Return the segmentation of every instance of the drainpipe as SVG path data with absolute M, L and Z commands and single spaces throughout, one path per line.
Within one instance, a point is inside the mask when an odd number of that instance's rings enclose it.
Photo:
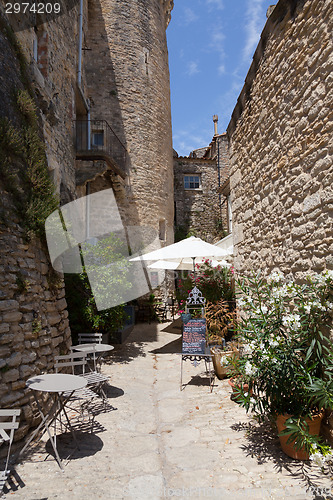
M 86 187 L 86 240 L 89 240 L 90 226 L 89 228 L 90 214 L 90 184 L 91 183 L 87 182 Z
M 91 148 L 91 129 L 90 112 L 89 101 L 86 103 L 88 104 L 87 121 L 88 121 L 87 128 L 87 142 L 88 152 Z
M 217 159 L 218 179 L 218 187 L 220 188 L 221 184 L 220 167 L 220 142 L 218 138 L 218 125 L 217 127 L 218 121 L 218 115 L 213 115 L 214 129 L 214 134 L 215 140 L 217 144 Z M 222 209 L 221 194 L 219 191 L 219 208 L 220 218 L 222 222 Z
M 79 43 L 78 64 L 78 73 L 77 80 L 79 88 L 81 88 L 82 72 L 82 48 L 83 20 L 83 0 L 80 0 L 79 21 Z

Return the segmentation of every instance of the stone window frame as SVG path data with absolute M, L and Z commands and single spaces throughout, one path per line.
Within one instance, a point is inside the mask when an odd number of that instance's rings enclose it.
M 184 174 L 183 181 L 184 189 L 190 191 L 201 191 L 202 189 L 202 184 L 201 173 L 196 173 L 194 174 Z M 198 187 L 194 187 L 186 186 L 186 180 L 191 177 L 194 178 L 198 178 Z M 189 184 L 191 184 L 191 181 L 189 181 Z M 195 182 L 193 181 L 192 181 L 193 183 Z

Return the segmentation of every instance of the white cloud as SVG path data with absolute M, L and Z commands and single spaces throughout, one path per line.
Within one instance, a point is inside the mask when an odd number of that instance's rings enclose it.
M 246 38 L 245 45 L 243 51 L 243 62 L 248 61 L 253 54 L 256 47 L 259 41 L 261 32 L 263 28 L 262 21 L 264 17 L 263 6 L 264 0 L 247 0 L 246 25 Z
M 188 156 L 193 150 L 205 147 L 209 145 L 212 139 L 213 135 L 213 127 L 208 130 L 201 130 L 200 134 L 191 132 L 194 128 L 189 126 L 189 130 L 184 130 L 178 131 L 173 133 L 173 147 L 177 152 L 181 156 Z M 199 130 L 202 127 L 198 126 Z
M 186 74 L 190 76 L 192 76 L 200 72 L 197 63 L 193 61 L 192 61 L 187 64 L 187 69 Z
M 213 8 L 219 10 L 223 10 L 224 8 L 224 1 L 222 0 L 206 0 L 206 3 L 209 8 Z
M 190 8 L 186 7 L 185 9 L 184 7 L 184 25 L 188 25 L 194 22 L 199 18 L 197 14 Z
M 224 47 L 226 37 L 223 32 L 220 28 L 215 28 L 210 37 L 211 41 L 209 45 L 210 49 L 215 51 L 217 54 L 216 62 L 217 66 L 217 71 L 219 75 L 225 74 L 225 69 L 224 62 L 226 55 Z
M 231 116 L 236 104 L 240 93 L 243 86 L 243 84 L 239 79 L 234 79 L 231 83 L 228 90 L 218 97 L 217 101 L 218 109 L 222 109 L 224 117 L 220 119 L 227 124 L 229 123 Z

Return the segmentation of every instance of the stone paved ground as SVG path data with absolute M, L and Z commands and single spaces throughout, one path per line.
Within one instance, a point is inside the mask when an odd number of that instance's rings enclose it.
M 66 457 L 71 450 L 75 450 L 62 473 L 53 458 L 44 451 L 49 449 L 49 444 L 42 441 L 39 449 L 29 454 L 22 463 L 17 465 L 11 488 L 3 497 L 7 499 L 41 500 L 84 499 L 162 499 L 166 498 L 267 499 L 287 499 L 330 498 L 332 484 L 329 477 L 323 477 L 307 465 L 290 459 L 281 452 L 275 434 L 268 429 L 259 427 L 230 397 L 231 390 L 226 380 L 217 381 L 211 394 L 204 374 L 203 365 L 195 367 L 185 362 L 184 381 L 190 383 L 180 392 L 180 358 L 176 353 L 180 351 L 179 331 L 166 324 L 136 325 L 126 345 L 115 350 L 103 370 L 111 376 L 111 387 L 108 400 L 114 409 L 96 415 L 94 433 L 82 433 L 78 436 L 81 444 L 80 451 L 72 449 L 68 440 L 59 443 L 61 454 Z

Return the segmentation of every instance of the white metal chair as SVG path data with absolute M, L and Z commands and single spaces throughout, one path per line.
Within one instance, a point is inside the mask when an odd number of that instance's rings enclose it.
M 19 417 L 21 410 L 19 409 L 0 409 L 0 441 L 8 443 L 8 449 L 5 464 L 4 470 L 0 472 L 0 490 L 1 492 L 7 479 L 10 473 L 10 469 L 8 468 L 11 449 L 12 444 L 14 435 L 14 431 L 19 427 L 19 423 L 16 418 Z
M 85 372 L 87 364 L 86 355 L 85 353 L 72 353 L 68 355 L 60 355 L 55 357 L 55 363 L 54 367 L 56 373 L 67 371 L 70 371 L 74 375 L 82 376 Z M 79 404 L 81 418 L 83 419 L 85 410 L 89 415 L 90 413 L 89 408 L 94 398 L 98 398 L 98 394 L 92 390 L 87 385 L 85 388 L 75 391 L 72 395 L 69 400 L 70 405 L 77 403 Z M 70 406 L 72 410 L 77 411 L 76 407 Z M 70 395 L 65 392 L 64 395 L 66 397 Z
M 108 381 L 109 378 L 93 370 L 88 370 L 89 366 L 86 359 L 87 355 L 86 353 L 72 351 L 70 354 L 63 356 L 59 356 L 55 357 L 55 367 L 56 371 L 65 367 L 70 367 L 73 374 L 84 377 L 87 381 L 87 387 L 80 391 L 75 391 L 74 397 L 79 397 L 81 396 L 86 399 L 90 397 L 90 393 L 92 392 L 96 398 L 96 393 L 104 399 L 102 400 L 106 400 L 106 395 L 103 388 L 104 383 Z M 89 389 L 93 389 L 93 392 Z
M 94 345 L 98 344 L 102 344 L 102 333 L 92 332 L 94 333 L 79 333 L 78 336 L 78 341 L 79 345 L 84 346 L 91 347 Z M 87 354 L 87 359 L 91 361 L 92 359 L 94 367 L 94 371 L 100 371 L 100 367 L 99 370 L 97 366 L 99 364 L 101 368 L 101 366 L 102 360 L 103 362 L 103 358 L 100 354 L 99 357 L 95 351 Z
M 86 344 L 91 343 L 101 344 L 102 342 L 102 333 L 79 333 L 78 336 L 78 343 L 81 344 L 88 343 Z

